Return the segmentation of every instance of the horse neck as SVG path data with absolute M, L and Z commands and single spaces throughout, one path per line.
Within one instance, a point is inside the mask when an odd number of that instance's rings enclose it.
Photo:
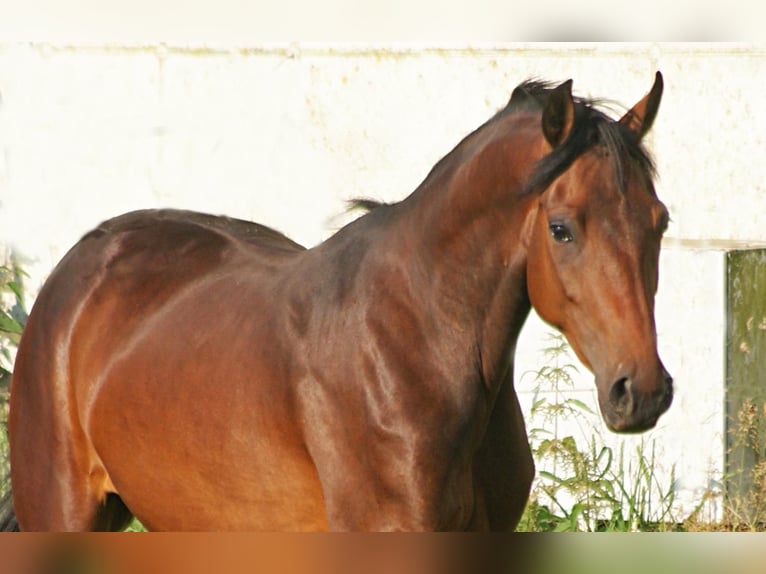
M 429 177 L 410 199 L 408 232 L 401 233 L 405 242 L 417 244 L 421 274 L 427 282 L 431 308 L 456 332 L 461 332 L 481 349 L 483 366 L 490 370 L 511 355 L 517 336 L 530 309 L 526 288 L 526 250 L 521 236 L 525 223 L 536 202 L 536 197 L 521 195 L 522 188 L 534 165 L 544 152 L 538 117 L 535 122 L 521 121 L 515 126 L 497 126 L 488 134 L 477 133 L 452 152 L 453 166 L 448 156 L 437 177 Z

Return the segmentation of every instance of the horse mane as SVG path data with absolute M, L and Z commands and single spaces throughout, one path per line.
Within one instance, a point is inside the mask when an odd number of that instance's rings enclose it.
M 380 207 L 384 207 L 392 205 L 391 203 L 365 197 L 358 197 L 346 201 L 347 212 L 357 211 L 370 212 Z
M 544 190 L 560 175 L 570 167 L 574 160 L 586 151 L 598 145 L 602 145 L 610 159 L 618 188 L 623 193 L 626 181 L 626 163 L 631 162 L 653 179 L 657 173 L 653 159 L 636 134 L 631 130 L 608 116 L 604 110 L 607 103 L 614 104 L 606 100 L 575 96 L 575 123 L 567 140 L 539 161 L 524 188 L 525 193 Z M 498 112 L 488 123 L 498 120 L 510 114 L 526 111 L 542 111 L 550 94 L 557 84 L 537 79 L 528 79 L 515 88 L 506 107 Z
M 521 192 L 525 194 L 543 191 L 582 154 L 597 145 L 602 145 L 610 160 L 618 189 L 624 194 L 626 180 L 626 164 L 631 163 L 654 179 L 656 172 L 654 161 L 638 136 L 628 128 L 607 115 L 605 108 L 614 106 L 614 102 L 603 99 L 574 96 L 575 108 L 575 123 L 567 139 L 538 162 Z M 482 133 L 485 129 L 512 114 L 531 112 L 542 112 L 550 94 L 558 84 L 553 82 L 532 77 L 518 85 L 513 91 L 508 103 L 486 122 L 469 134 L 448 154 L 436 163 L 421 185 L 425 185 L 440 173 L 451 166 L 456 157 L 455 152 L 463 148 L 467 142 Z M 358 198 L 347 201 L 348 211 L 360 210 L 368 212 L 391 204 L 367 198 Z

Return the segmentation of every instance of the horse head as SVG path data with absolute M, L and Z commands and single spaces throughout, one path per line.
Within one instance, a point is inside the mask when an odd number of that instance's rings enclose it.
M 580 360 L 595 373 L 600 409 L 608 428 L 620 432 L 641 431 L 653 427 L 672 402 L 672 379 L 659 359 L 654 314 L 654 298 L 658 283 L 658 267 L 661 239 L 669 220 L 668 210 L 657 198 L 652 182 L 653 164 L 640 143 L 656 116 L 662 93 L 662 77 L 658 72 L 652 90 L 617 122 L 571 95 L 571 79 L 551 91 L 542 111 L 541 140 L 550 150 L 532 178 L 538 199 L 526 223 L 525 236 L 528 251 L 527 282 L 531 303 L 542 318 L 562 331 Z

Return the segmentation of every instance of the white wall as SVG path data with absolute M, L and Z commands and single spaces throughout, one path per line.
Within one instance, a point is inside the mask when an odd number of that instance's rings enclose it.
M 704 40 L 747 38 L 757 41 L 763 37 L 759 19 L 753 17 L 752 0 L 729 0 L 725 3 L 694 0 L 643 0 L 640 10 L 631 10 L 629 17 L 610 0 L 585 0 L 565 4 L 551 0 L 531 2 L 509 2 L 502 0 L 473 0 L 470 4 L 435 0 L 368 0 L 361 2 L 350 0 L 290 0 L 253 2 L 244 0 L 137 0 L 0 0 L 0 37 L 8 41 L 45 41 L 58 43 L 193 42 L 233 42 L 239 44 L 292 41 L 377 43 L 386 42 L 502 42 L 544 38 L 553 39 L 613 38 L 654 40 L 673 38 Z
M 362 195 L 387 200 L 401 199 L 415 188 L 433 164 L 465 135 L 506 103 L 513 86 L 531 75 L 559 81 L 573 77 L 575 92 L 633 105 L 651 86 L 655 70 L 662 70 L 666 84 L 662 105 L 648 143 L 656 155 L 660 176 L 656 188 L 673 216 L 663 254 L 657 312 L 660 352 L 676 380 L 677 398 L 672 409 L 643 441 L 655 439 L 664 470 L 676 463 L 678 497 L 693 500 L 723 468 L 724 250 L 733 246 L 766 243 L 766 202 L 764 170 L 766 117 L 761 111 L 766 78 L 766 50 L 751 45 L 518 45 L 461 49 L 411 48 L 232 47 L 0 44 L 0 239 L 30 258 L 31 286 L 35 290 L 58 259 L 85 231 L 106 218 L 134 208 L 172 206 L 227 214 L 270 224 L 308 246 L 321 241 L 343 222 L 344 199 Z M 519 374 L 538 367 L 546 329 L 534 317 L 525 329 L 519 347 Z M 592 398 L 593 382 L 583 367 L 577 392 Z M 519 380 L 519 391 L 527 403 L 531 400 L 528 379 Z

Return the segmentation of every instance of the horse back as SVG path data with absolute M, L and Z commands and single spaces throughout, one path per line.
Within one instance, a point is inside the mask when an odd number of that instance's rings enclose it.
M 48 278 L 35 303 L 27 330 L 34 333 L 38 322 L 48 327 L 45 336 L 53 345 L 70 347 L 77 341 L 87 354 L 105 338 L 124 341 L 152 316 L 158 313 L 172 301 L 195 289 L 201 290 L 200 297 L 205 297 L 205 285 L 231 277 L 234 282 L 249 278 L 255 283 L 272 277 L 277 269 L 303 250 L 301 246 L 273 229 L 248 221 L 178 210 L 143 210 L 129 213 L 106 221 L 88 233 L 67 253 Z

